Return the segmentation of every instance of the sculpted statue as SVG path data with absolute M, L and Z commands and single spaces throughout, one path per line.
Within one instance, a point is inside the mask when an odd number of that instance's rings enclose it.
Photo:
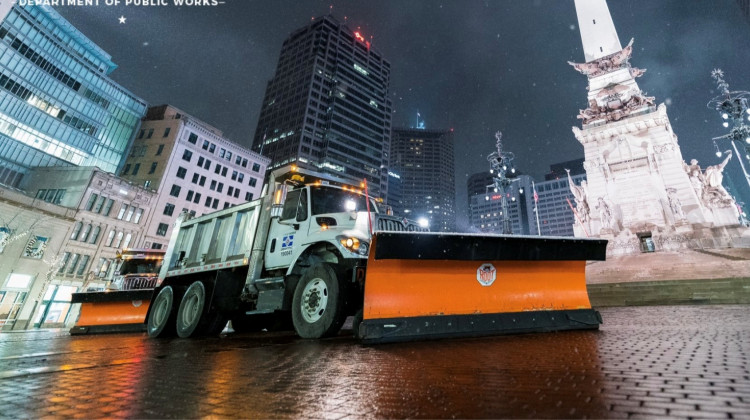
M 723 170 L 732 156 L 731 149 L 724 152 L 727 155 L 721 163 L 707 167 L 704 173 L 700 167 L 697 160 L 692 159 L 690 165 L 682 164 L 698 197 L 705 206 L 712 207 L 724 207 L 732 205 L 734 201 L 731 196 L 722 185 L 723 177 Z
M 612 229 L 614 220 L 613 219 L 613 214 L 611 209 L 604 199 L 603 197 L 598 197 L 598 205 L 595 207 L 598 209 L 601 222 L 601 229 Z
M 707 167 L 703 176 L 704 188 L 704 201 L 713 206 L 721 206 L 730 204 L 733 200 L 722 184 L 723 178 L 723 170 L 732 156 L 731 150 L 728 150 L 723 153 L 727 156 L 721 163 Z
M 576 206 L 576 211 L 582 223 L 589 221 L 590 209 L 587 200 L 587 183 L 585 180 L 581 182 L 581 186 L 577 186 L 570 175 L 570 170 L 566 168 L 567 175 L 570 189 L 575 198 Z
M 682 205 L 679 199 L 676 195 L 677 190 L 674 188 L 667 188 L 668 200 L 669 205 L 671 210 L 674 215 L 676 220 L 685 220 L 686 218 L 684 211 L 682 209 Z
M 699 199 L 703 199 L 704 181 L 704 176 L 699 165 L 697 159 L 692 159 L 689 166 L 683 162 L 683 167 L 689 177 L 690 182 Z
M 723 178 L 723 170 L 726 165 L 731 158 L 732 154 L 731 150 L 728 150 L 723 153 L 727 155 L 725 159 L 719 164 L 707 167 L 705 171 L 705 183 L 707 187 L 712 188 L 723 188 L 722 184 Z

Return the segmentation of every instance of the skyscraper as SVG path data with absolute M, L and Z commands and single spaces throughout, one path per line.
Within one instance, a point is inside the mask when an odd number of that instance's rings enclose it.
M 329 15 L 314 19 L 310 24 L 295 31 L 284 41 L 274 77 L 268 82 L 253 142 L 253 150 L 271 158 L 270 170 L 295 161 L 302 166 L 311 166 L 358 183 L 367 177 L 372 193 L 384 196 L 387 191 L 388 175 L 387 169 L 391 124 L 391 103 L 388 97 L 390 65 L 360 32 L 352 30 Z
M 0 27 L 0 183 L 16 187 L 30 168 L 41 166 L 96 166 L 107 172 L 115 173 L 128 148 L 146 107 L 146 103 L 111 80 L 108 76 L 116 67 L 108 54 L 75 28 L 52 8 L 47 6 L 14 5 L 8 12 Z
M 396 128 L 392 133 L 390 166 L 401 175 L 401 191 L 404 215 L 413 219 L 425 218 L 429 220 L 431 231 L 450 232 L 456 231 L 455 208 L 455 181 L 453 135 L 453 130 L 436 130 Z

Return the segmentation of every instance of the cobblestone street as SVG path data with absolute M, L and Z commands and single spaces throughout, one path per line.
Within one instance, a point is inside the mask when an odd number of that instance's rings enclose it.
M 748 418 L 750 414 L 750 321 L 750 306 L 611 307 L 601 311 L 604 323 L 599 331 L 579 331 L 409 343 L 362 347 L 345 330 L 340 337 L 321 341 L 303 341 L 288 333 L 226 334 L 219 338 L 192 340 L 152 340 L 140 334 L 75 336 L 59 330 L 0 334 L 0 418 L 76 417 L 81 418 L 190 418 L 212 416 L 227 418 L 606 418 Z

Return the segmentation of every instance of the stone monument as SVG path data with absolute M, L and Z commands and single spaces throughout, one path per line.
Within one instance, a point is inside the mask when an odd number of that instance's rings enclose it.
M 655 97 L 646 96 L 635 81 L 646 72 L 630 65 L 633 40 L 622 48 L 605 0 L 575 0 L 586 63 L 568 63 L 588 78 L 588 107 L 580 112 L 578 118 L 582 120 L 582 128 L 573 127 L 574 136 L 583 145 L 588 183 L 581 186 L 570 183 L 576 202 L 577 223 L 574 227 L 576 236 L 593 236 L 609 239 L 608 255 L 618 255 L 654 251 L 725 246 L 736 236 L 747 235 L 748 231 L 739 224 L 739 213 L 734 200 L 722 186 L 723 168 L 733 156 L 729 150 L 720 162 L 714 163 L 703 170 L 694 158 L 688 165 L 684 160 L 664 104 L 655 105 Z

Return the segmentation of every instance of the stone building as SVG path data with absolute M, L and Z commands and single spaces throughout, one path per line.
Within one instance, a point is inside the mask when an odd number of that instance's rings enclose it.
M 75 221 L 76 211 L 53 203 L 54 194 L 51 200 L 47 201 L 30 197 L 17 190 L 6 188 L 0 188 L 0 331 L 23 329 L 31 328 L 38 319 L 33 319 L 45 295 L 46 288 L 58 266 L 58 257 L 66 242 L 71 227 Z M 71 283 L 61 284 L 64 293 L 71 292 L 78 288 Z
M 201 215 L 259 198 L 262 189 L 266 170 L 270 160 L 225 138 L 220 130 L 201 121 L 172 106 L 162 105 L 149 108 L 120 176 L 134 184 L 156 191 L 157 197 L 153 212 L 146 215 L 146 227 L 144 239 L 136 242 L 137 247 L 159 249 L 165 248 L 172 231 L 172 225 L 182 211 L 197 215 Z
M 59 168 L 36 168 L 25 177 L 22 185 L 28 194 L 41 202 L 50 202 L 73 211 L 73 220 L 64 236 L 62 246 L 48 257 L 53 261 L 53 269 L 49 274 L 36 312 L 34 326 L 51 327 L 72 326 L 78 311 L 72 311 L 69 302 L 70 293 L 91 290 L 104 290 L 117 268 L 115 257 L 118 250 L 136 247 L 137 243 L 142 243 L 145 236 L 147 216 L 151 211 L 156 200 L 155 192 L 136 185 L 97 168 L 89 167 L 63 167 Z

